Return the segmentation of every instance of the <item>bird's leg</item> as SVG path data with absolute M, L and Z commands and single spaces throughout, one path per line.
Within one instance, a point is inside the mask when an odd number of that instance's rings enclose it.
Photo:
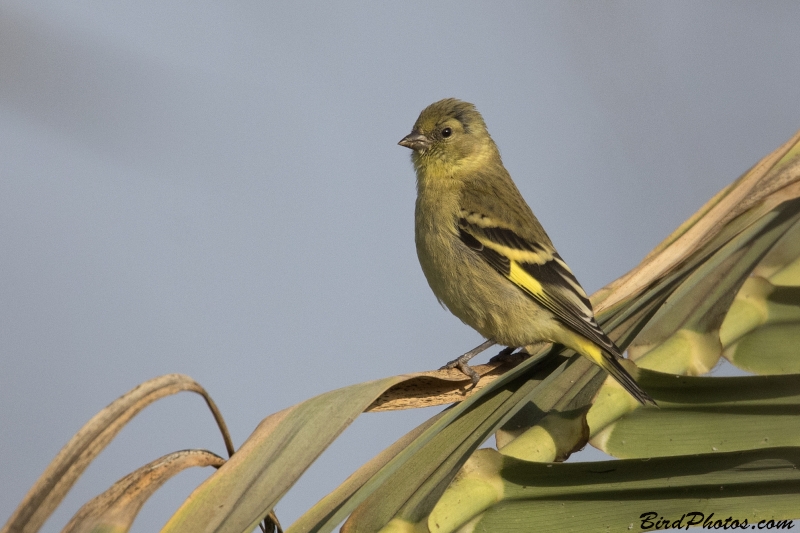
M 457 368 L 470 378 L 472 382 L 472 387 L 475 387 L 481 378 L 468 364 L 469 360 L 495 344 L 497 343 L 494 340 L 490 339 L 480 345 L 457 358 L 447 363 L 442 369 L 450 369 Z

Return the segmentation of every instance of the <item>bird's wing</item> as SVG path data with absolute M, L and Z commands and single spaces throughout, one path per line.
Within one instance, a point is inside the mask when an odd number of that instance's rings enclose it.
M 474 213 L 463 212 L 458 224 L 461 241 L 481 256 L 498 272 L 512 282 L 537 303 L 550 311 L 564 324 L 611 353 L 621 355 L 619 350 L 596 323 L 590 301 L 570 269 L 548 242 L 544 243 L 533 242 L 520 236 L 510 229 L 497 226 L 488 218 Z

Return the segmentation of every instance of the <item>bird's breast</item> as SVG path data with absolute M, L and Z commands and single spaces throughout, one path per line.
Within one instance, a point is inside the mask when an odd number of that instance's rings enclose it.
M 415 218 L 415 238 L 418 257 L 424 274 L 437 299 L 461 320 L 488 338 L 492 338 L 505 345 L 523 346 L 541 340 L 550 340 L 548 331 L 553 325 L 551 314 L 537 305 L 517 287 L 494 269 L 481 256 L 461 241 L 458 231 L 458 217 L 461 211 L 458 198 L 454 200 L 446 194 L 438 195 L 418 194 Z

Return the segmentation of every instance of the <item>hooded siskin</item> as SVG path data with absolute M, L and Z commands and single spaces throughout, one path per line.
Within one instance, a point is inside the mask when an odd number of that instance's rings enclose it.
M 398 143 L 410 148 L 417 179 L 417 196 L 415 216 L 415 241 L 421 267 L 436 297 L 455 315 L 488 339 L 509 347 L 520 347 L 542 342 L 560 343 L 587 357 L 606 370 L 640 403 L 656 403 L 638 385 L 619 362 L 622 353 L 597 325 L 588 297 L 570 270 L 558 254 L 549 238 L 511 179 L 481 115 L 472 104 L 450 98 L 434 103 L 421 112 L 411 133 Z M 467 357 L 457 365 L 465 371 Z

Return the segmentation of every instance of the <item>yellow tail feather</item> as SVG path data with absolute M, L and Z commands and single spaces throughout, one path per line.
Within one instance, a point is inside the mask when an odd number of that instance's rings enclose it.
M 615 356 L 602 350 L 600 347 L 587 339 L 576 335 L 578 342 L 571 343 L 571 347 L 594 362 L 609 373 L 627 392 L 643 405 L 648 404 L 657 405 L 653 398 L 642 389 Z

